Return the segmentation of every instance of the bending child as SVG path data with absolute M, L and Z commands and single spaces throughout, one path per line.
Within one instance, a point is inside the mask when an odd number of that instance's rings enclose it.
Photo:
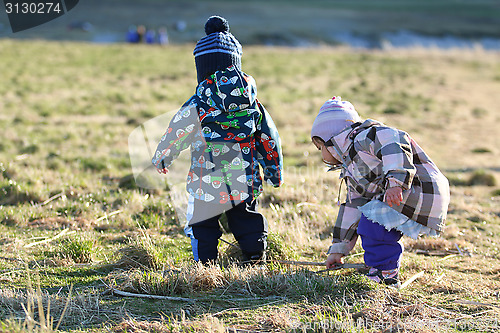
M 447 212 L 450 196 L 448 181 L 422 149 L 407 133 L 370 119 L 362 121 L 352 104 L 337 97 L 333 97 L 322 106 L 312 126 L 311 137 L 314 144 L 320 150 L 324 162 L 334 169 L 341 169 L 341 185 L 344 180 L 347 185 L 347 195 L 346 202 L 341 204 L 333 233 L 333 242 L 328 251 L 328 257 L 325 263 L 328 269 L 342 262 L 342 258 L 352 250 L 359 234 L 362 242 L 365 264 L 370 267 L 367 277 L 376 282 L 391 285 L 399 285 L 398 275 L 403 248 L 400 239 L 403 234 L 415 239 L 420 235 L 437 235 L 442 231 Z
M 203 263 L 216 260 L 218 255 L 217 246 L 222 233 L 219 222 L 220 215 L 225 212 L 229 227 L 239 244 L 245 261 L 260 262 L 265 259 L 266 240 L 268 227 L 266 219 L 257 210 L 257 198 L 262 191 L 262 177 L 259 165 L 264 169 L 264 180 L 276 187 L 280 186 L 282 181 L 282 160 L 280 138 L 271 117 L 256 97 L 257 91 L 254 79 L 241 71 L 241 45 L 229 31 L 228 22 L 223 18 L 215 16 L 209 18 L 205 25 L 206 36 L 199 41 L 194 50 L 198 82 L 195 93 L 183 106 L 172 119 L 155 152 L 152 162 L 161 173 L 166 173 L 173 160 L 186 148 L 191 149 L 191 164 L 187 180 L 188 202 L 185 231 L 186 235 L 190 237 L 194 259 Z

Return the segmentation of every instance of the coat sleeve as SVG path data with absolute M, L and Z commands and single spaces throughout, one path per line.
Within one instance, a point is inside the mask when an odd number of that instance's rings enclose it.
M 357 207 L 364 205 L 367 201 L 366 199 L 359 197 L 361 198 L 354 198 L 340 205 L 340 207 L 333 231 L 333 241 L 328 251 L 328 254 L 333 253 L 341 253 L 345 255 L 349 254 L 349 253 L 355 245 L 357 238 L 357 232 L 356 232 L 359 221 L 361 217 L 361 213 Z
M 172 119 L 165 133 L 160 140 L 152 159 L 152 164 L 159 170 L 168 168 L 184 149 L 187 149 L 190 145 L 196 132 L 198 131 L 200 127 L 199 118 L 196 109 L 196 105 L 192 98 L 182 106 Z
M 372 144 L 374 153 L 382 162 L 382 169 L 387 182 L 387 187 L 401 186 L 405 191 L 410 188 L 414 177 L 416 173 L 416 169 L 413 163 L 413 155 L 409 137 L 407 133 L 393 128 L 386 127 L 378 130 Z
M 279 187 L 283 181 L 283 160 L 281 147 L 281 143 L 278 131 L 270 115 L 264 107 L 259 102 L 257 103 L 262 115 L 255 134 L 256 136 L 256 148 L 260 155 L 259 162 L 264 170 L 264 180 L 269 184 L 275 187 Z

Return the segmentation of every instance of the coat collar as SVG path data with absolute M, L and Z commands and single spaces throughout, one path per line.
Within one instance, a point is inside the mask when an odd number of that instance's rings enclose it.
M 354 156 L 350 156 L 355 153 L 350 151 L 353 144 L 355 137 L 361 132 L 374 126 L 379 126 L 384 124 L 372 119 L 368 119 L 363 122 L 355 123 L 327 141 L 325 144 L 334 157 L 338 160 L 341 161 L 343 166 L 346 167 L 350 164 Z
M 257 90 L 255 81 L 252 77 L 241 71 L 234 66 L 230 66 L 225 70 L 216 72 L 197 86 L 196 91 L 196 95 L 203 104 L 206 109 L 214 108 L 224 112 L 232 112 L 241 111 L 250 108 L 255 108 Z

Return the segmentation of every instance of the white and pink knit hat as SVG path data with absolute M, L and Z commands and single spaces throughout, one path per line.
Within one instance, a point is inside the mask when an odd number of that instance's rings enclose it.
M 324 141 L 327 141 L 339 133 L 347 127 L 362 120 L 351 103 L 347 101 L 342 101 L 340 96 L 335 96 L 324 103 L 314 121 L 311 131 L 311 137 L 317 136 Z

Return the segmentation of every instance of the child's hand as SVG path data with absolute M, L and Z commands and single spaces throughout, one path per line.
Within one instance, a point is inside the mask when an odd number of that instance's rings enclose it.
M 164 160 L 162 160 L 159 165 L 157 169 L 158 172 L 162 174 L 167 174 L 168 172 L 168 170 L 166 166 L 165 167 L 165 163 Z
M 326 261 L 325 262 L 326 267 L 328 268 L 332 268 L 336 266 L 336 264 L 342 264 L 343 262 L 343 260 L 344 254 L 338 253 L 333 253 L 329 254 Z
M 402 192 L 402 188 L 398 186 L 396 186 L 390 188 L 386 190 L 385 197 L 385 201 L 391 208 L 393 204 L 395 204 L 399 206 L 403 199 Z
M 166 174 L 168 173 L 168 169 L 166 168 L 162 168 L 164 169 L 157 169 L 158 172 L 162 174 Z

